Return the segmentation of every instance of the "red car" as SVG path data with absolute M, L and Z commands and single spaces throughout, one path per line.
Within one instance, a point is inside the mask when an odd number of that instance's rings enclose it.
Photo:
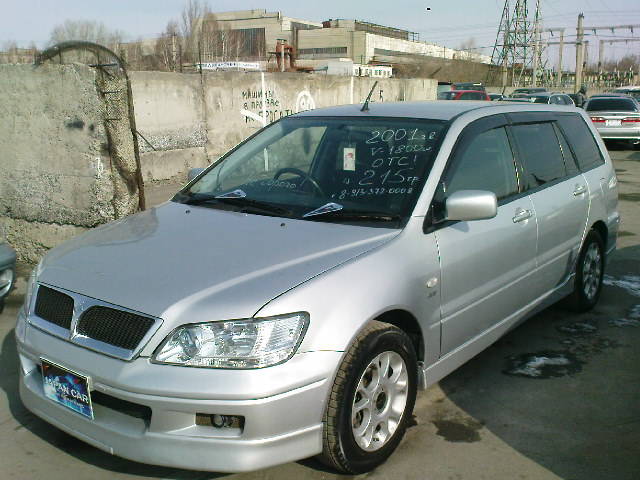
M 453 90 L 449 91 L 442 92 L 438 94 L 438 100 L 482 100 L 489 101 L 491 100 L 487 93 L 483 91 L 475 90 Z

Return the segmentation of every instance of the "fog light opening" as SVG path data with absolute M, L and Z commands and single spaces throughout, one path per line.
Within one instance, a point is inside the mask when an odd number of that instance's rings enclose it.
M 219 429 L 238 429 L 243 430 L 244 426 L 244 417 L 242 416 L 221 414 L 214 414 L 196 413 L 196 425 L 209 426 Z

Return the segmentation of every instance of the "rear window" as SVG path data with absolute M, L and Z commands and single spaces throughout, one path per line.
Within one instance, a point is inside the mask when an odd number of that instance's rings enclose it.
M 514 125 L 512 131 L 517 142 L 522 162 L 526 170 L 527 186 L 531 189 L 559 179 L 565 177 L 567 173 L 559 143 L 551 123 L 538 123 L 536 124 Z
M 540 103 L 544 104 L 548 103 L 548 101 L 549 97 L 545 96 L 534 96 L 536 97 L 532 97 L 534 103 Z
M 589 100 L 585 108 L 586 111 L 636 111 L 637 109 L 635 104 L 632 99 L 618 98 L 595 98 Z
M 558 115 L 558 122 L 566 137 L 577 159 L 579 166 L 583 171 L 591 169 L 604 164 L 604 159 L 594 138 L 589 128 L 581 116 L 575 115 Z
M 457 92 L 451 91 L 448 91 L 444 92 L 439 92 L 437 98 L 440 100 L 452 100 L 457 94 Z

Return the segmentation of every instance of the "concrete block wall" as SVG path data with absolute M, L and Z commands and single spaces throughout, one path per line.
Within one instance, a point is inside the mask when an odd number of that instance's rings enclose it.
M 336 105 L 363 102 L 374 83 L 373 79 L 336 76 L 322 74 L 217 72 L 202 75 L 152 72 L 131 72 L 137 129 L 157 150 L 140 141 L 142 170 L 146 182 L 173 178 L 184 179 L 187 169 L 206 165 L 264 126 L 284 116 L 304 110 Z M 437 82 L 430 79 L 381 79 L 371 101 L 395 101 L 428 100 L 436 98 Z
M 60 65 L 46 64 L 38 67 L 31 65 L 0 65 L 0 211 L 0 223 L 5 225 L 9 242 L 16 248 L 20 260 L 33 264 L 50 247 L 86 229 L 133 212 L 137 207 L 137 188 L 127 188 L 116 198 L 118 167 L 122 166 L 122 159 L 112 157 L 112 151 L 122 156 L 122 149 L 114 148 L 113 142 L 127 146 L 127 133 L 131 144 L 131 132 L 107 131 L 105 122 L 108 112 L 98 86 L 95 69 L 82 65 Z

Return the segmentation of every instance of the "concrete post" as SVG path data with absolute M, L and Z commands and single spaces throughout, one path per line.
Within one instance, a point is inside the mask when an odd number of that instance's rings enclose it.
M 580 13 L 578 17 L 577 29 L 576 48 L 576 67 L 575 74 L 574 93 L 577 93 L 580 88 L 582 84 L 583 71 L 584 53 L 584 31 L 583 24 L 584 14 Z
M 563 62 L 564 40 L 564 30 L 560 31 L 559 51 L 558 68 L 557 83 L 557 87 L 561 89 L 562 83 L 562 74 Z

